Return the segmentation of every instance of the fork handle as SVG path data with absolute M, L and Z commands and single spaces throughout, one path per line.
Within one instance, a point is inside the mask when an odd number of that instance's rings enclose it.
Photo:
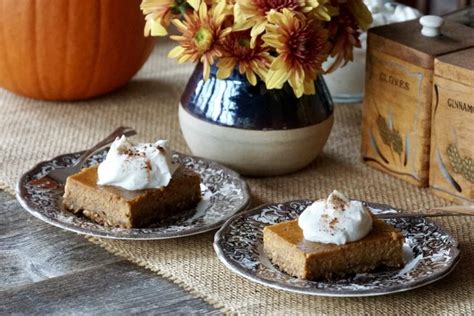
M 449 212 L 453 212 L 458 214 L 462 214 L 468 216 L 474 216 L 474 205 L 455 205 L 451 206 L 441 207 L 437 207 L 430 209 L 430 211 L 435 212 L 445 212 L 449 214 Z
M 88 159 L 90 155 L 94 153 L 98 150 L 108 145 L 113 142 L 116 138 L 121 136 L 123 135 L 128 136 L 132 136 L 136 134 L 136 131 L 131 128 L 121 126 L 115 130 L 109 135 L 92 147 L 84 152 L 76 161 L 73 165 L 78 165 L 83 163 L 84 161 Z
M 455 206 L 437 207 L 426 210 L 426 209 L 419 210 L 415 212 L 410 212 L 388 213 L 376 214 L 377 217 L 386 219 L 393 218 L 408 218 L 431 217 L 435 217 L 458 216 L 474 216 L 474 205 L 453 205 Z

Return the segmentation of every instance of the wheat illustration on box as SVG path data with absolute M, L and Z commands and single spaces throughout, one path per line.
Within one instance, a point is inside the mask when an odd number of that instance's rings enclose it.
M 452 143 L 447 146 L 446 150 L 446 154 L 448 159 L 450 168 L 454 174 L 460 175 L 466 180 L 472 184 L 474 181 L 474 166 L 471 157 L 461 155 L 456 144 Z M 440 153 L 437 149 L 436 158 L 436 162 L 441 174 L 445 179 L 457 192 L 461 193 L 463 189 L 459 182 L 455 180 L 454 176 L 449 172 L 448 168 L 444 162 Z
M 465 179 L 471 183 L 474 183 L 474 167 L 472 158 L 467 156 L 461 156 L 456 145 L 457 144 L 450 144 L 447 149 L 447 155 L 454 173 L 462 175 Z
M 370 144 L 371 146 L 379 157 L 385 164 L 400 167 L 406 167 L 408 162 L 409 148 L 409 138 L 407 133 L 404 141 L 400 130 L 396 128 L 393 120 L 393 116 L 390 112 L 386 117 L 379 113 L 378 114 L 375 126 L 369 128 L 369 132 Z M 381 139 L 382 143 L 377 142 L 374 132 L 374 128 Z M 386 155 L 388 151 L 391 155 Z

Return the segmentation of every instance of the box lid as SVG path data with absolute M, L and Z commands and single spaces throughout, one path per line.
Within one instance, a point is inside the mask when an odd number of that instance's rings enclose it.
M 474 6 L 471 6 L 464 8 L 447 14 L 443 16 L 445 19 L 451 21 L 459 23 L 467 26 L 474 27 Z
M 441 35 L 437 37 L 426 37 L 421 34 L 422 27 L 419 22 L 419 19 L 377 27 L 369 29 L 368 45 L 369 49 L 376 49 L 385 53 L 401 59 L 424 68 L 433 69 L 434 65 L 434 58 L 452 52 L 461 50 L 470 47 L 474 47 L 474 29 L 465 25 L 450 21 L 446 21 L 441 28 Z
M 435 75 L 441 77 L 454 81 L 459 82 L 468 86 L 474 86 L 474 48 L 466 49 L 441 56 L 435 59 L 434 70 Z

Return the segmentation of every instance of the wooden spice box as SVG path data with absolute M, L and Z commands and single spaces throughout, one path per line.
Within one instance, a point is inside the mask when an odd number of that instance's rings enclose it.
M 421 34 L 421 26 L 417 20 L 371 28 L 368 33 L 368 43 L 365 93 L 362 118 L 362 157 L 367 164 L 418 186 L 428 186 L 430 149 L 430 133 L 431 121 L 434 59 L 437 57 L 474 46 L 474 29 L 454 22 L 445 22 L 441 29 L 441 37 L 427 37 Z
M 430 162 L 430 186 L 435 194 L 460 204 L 474 204 L 474 48 L 472 48 L 442 56 L 435 59 L 433 89 L 433 101 Z

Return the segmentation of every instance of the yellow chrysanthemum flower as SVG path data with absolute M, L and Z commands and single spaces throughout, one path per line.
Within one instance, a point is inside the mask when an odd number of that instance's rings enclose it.
M 330 21 L 332 16 L 336 15 L 338 14 L 338 10 L 337 6 L 333 6 L 330 2 L 330 0 L 318 0 L 319 4 L 312 9 L 309 13 L 315 18 L 319 20 L 326 21 Z
M 285 9 L 307 13 L 315 9 L 319 6 L 319 0 L 236 0 L 234 7 L 234 17 L 235 21 L 234 30 L 237 31 L 251 29 L 251 46 L 254 47 L 257 36 L 264 32 L 268 22 L 267 15 L 270 11 L 278 11 L 280 12 Z
M 296 96 L 300 97 L 304 94 L 314 94 L 315 90 L 314 81 L 319 73 L 323 72 L 321 65 L 327 59 L 330 47 L 328 43 L 328 32 L 323 28 L 318 26 L 318 22 L 310 19 L 301 14 L 296 13 L 287 9 L 283 9 L 282 12 L 272 11 L 268 16 L 269 25 L 266 32 L 262 37 L 265 43 L 276 50 L 277 56 L 272 63 L 269 70 L 265 81 L 268 89 L 281 89 L 287 81 L 293 89 Z
M 240 74 L 245 74 L 250 84 L 256 85 L 257 81 L 257 75 L 260 79 L 264 80 L 272 60 L 268 47 L 263 47 L 261 39 L 258 39 L 254 48 L 250 47 L 250 31 L 231 32 L 222 42 L 223 55 L 219 58 L 219 62 L 217 64 L 218 69 L 217 76 L 218 79 L 225 79 L 231 75 L 235 67 L 238 67 Z
M 142 0 L 140 7 L 143 12 L 146 21 L 145 25 L 144 34 L 146 36 L 165 36 L 168 34 L 166 28 L 169 26 L 171 19 L 176 17 L 184 13 L 191 8 L 197 11 L 201 0 Z
M 222 56 L 222 49 L 220 43 L 231 31 L 231 27 L 225 28 L 223 24 L 226 18 L 231 12 L 225 0 L 219 0 L 214 5 L 210 12 L 208 12 L 208 5 L 204 2 L 201 3 L 197 12 L 195 11 L 191 14 L 184 14 L 185 21 L 180 21 L 178 18 L 171 21 L 183 35 L 174 35 L 169 37 L 177 41 L 180 45 L 171 50 L 168 57 L 177 59 L 178 63 L 182 63 L 190 61 L 195 62 L 199 61 L 203 63 L 203 74 L 206 81 L 209 77 L 210 73 L 210 66 L 214 64 L 215 58 Z
M 363 2 L 362 0 L 350 0 L 352 1 L 347 1 L 347 5 L 350 11 L 356 20 L 359 27 L 361 29 L 366 32 L 368 28 L 369 28 L 373 21 L 372 15 L 368 8 L 367 7 Z

